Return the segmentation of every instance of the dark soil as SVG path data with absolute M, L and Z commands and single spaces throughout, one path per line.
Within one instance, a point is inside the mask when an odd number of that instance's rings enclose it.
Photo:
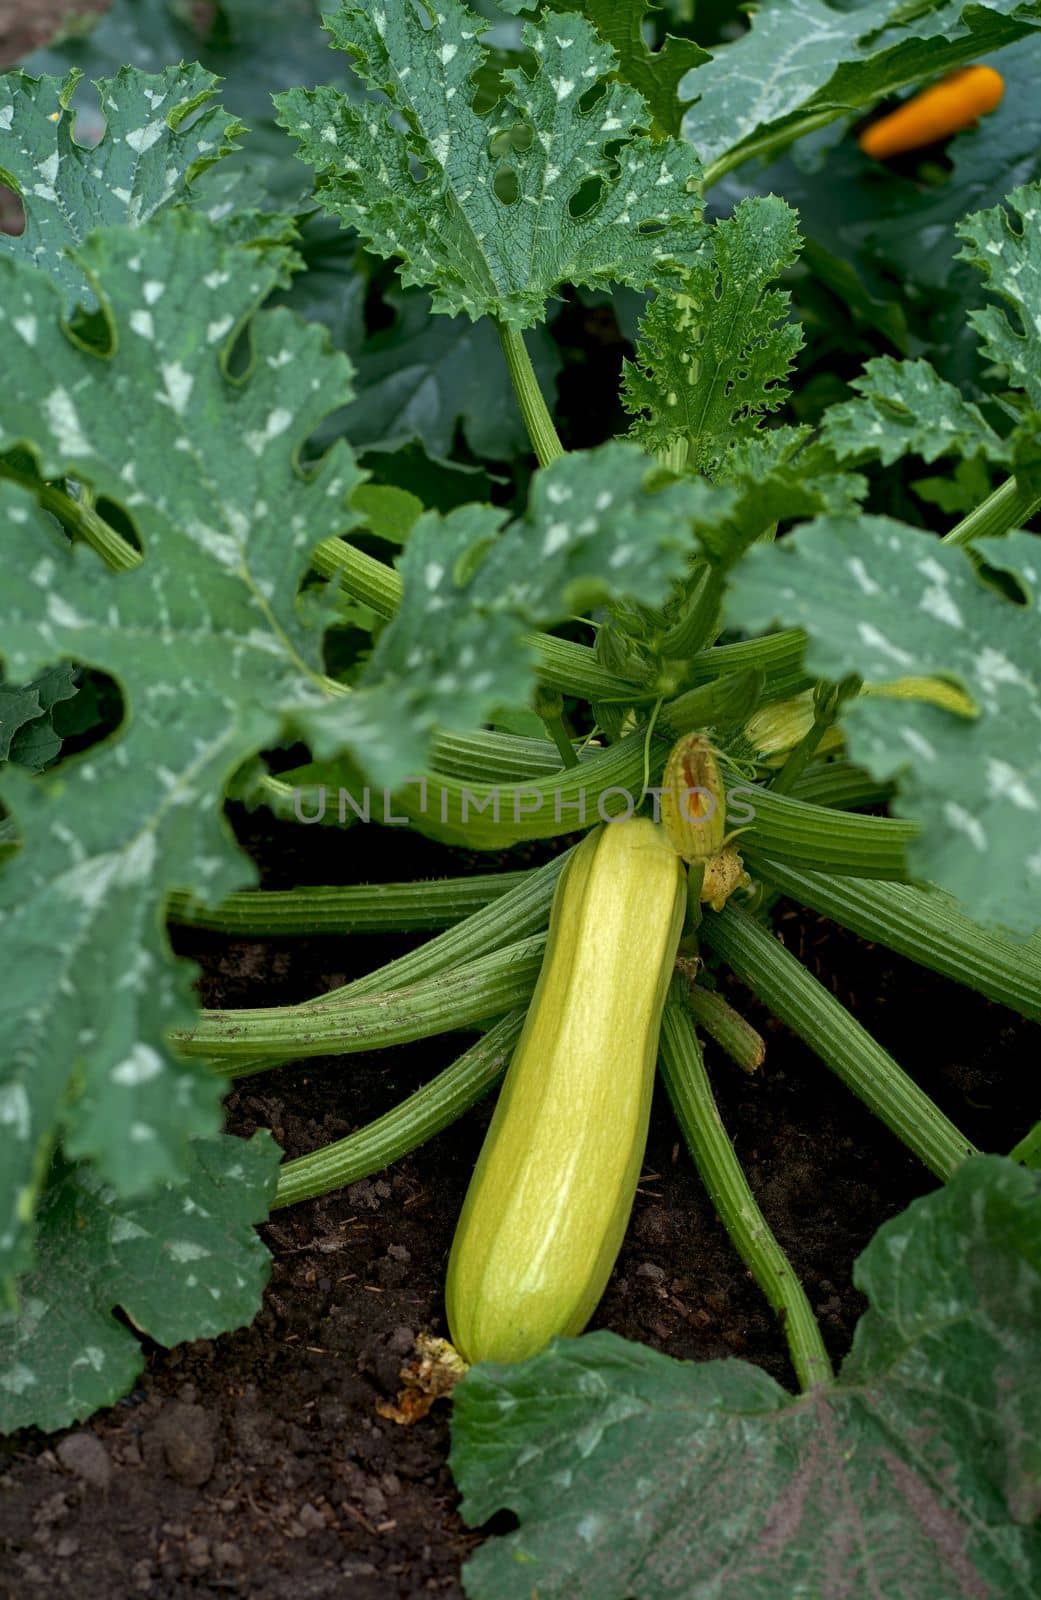
M 375 1405 L 396 1392 L 400 1365 L 419 1329 L 445 1331 L 441 1289 L 454 1223 L 490 1111 L 487 1104 L 389 1172 L 276 1216 L 263 1232 L 275 1261 L 263 1311 L 252 1329 L 167 1352 L 152 1346 L 141 1385 L 125 1400 L 78 1429 L 51 1437 L 29 1432 L 0 1443 L 0 1598 L 105 1600 L 126 1595 L 171 1600 L 210 1594 L 248 1594 L 255 1600 L 461 1595 L 460 1564 L 479 1537 L 462 1526 L 447 1465 L 448 1406 L 409 1430 L 380 1417 Z M 794 1038 L 772 1023 L 735 985 L 732 994 L 769 1040 L 766 1065 L 748 1078 L 710 1048 L 709 1064 L 724 1116 L 761 1204 L 805 1284 L 836 1358 L 846 1351 L 863 1302 L 851 1282 L 851 1263 L 881 1223 L 934 1182 Z M 782 908 L 777 925 L 787 942 L 901 1060 L 967 1134 L 986 1148 L 1008 1149 L 1037 1114 L 1024 1069 L 1036 1059 L 1036 1033 L 1016 1017 L 804 912 Z M 684 1359 L 744 1357 L 791 1383 L 783 1338 L 713 1214 L 661 1097 L 627 1241 L 595 1323 Z M 268 1125 L 291 1156 L 364 1125 L 453 1058 L 461 1041 L 446 1039 L 368 1057 L 309 1063 L 245 1082 L 229 1099 L 229 1127 L 237 1133 Z M 374 938 L 246 941 L 181 933 L 177 947 L 202 963 L 201 995 L 207 1005 L 268 1005 L 318 993 L 406 948 L 406 941 Z M 282 828 L 240 818 L 241 831 L 270 887 L 491 869 L 496 863 L 446 855 L 408 833 Z M 29 46 L 35 23 L 49 24 L 70 7 L 0 2 L 0 63 Z
M 70 19 L 87 14 L 97 14 L 107 10 L 111 0 L 0 0 L 0 69 L 48 41 Z

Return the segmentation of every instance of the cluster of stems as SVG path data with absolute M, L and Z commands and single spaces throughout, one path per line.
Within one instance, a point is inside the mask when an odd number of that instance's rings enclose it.
M 261 1071 L 286 1059 L 343 1055 L 443 1033 L 478 1030 L 478 1038 L 449 1066 L 374 1122 L 347 1137 L 283 1165 L 275 1205 L 284 1206 L 373 1174 L 447 1127 L 495 1085 L 508 1063 L 540 965 L 545 926 L 563 855 L 538 870 L 445 881 L 236 896 L 214 912 L 176 895 L 169 910 L 175 919 L 239 932 L 445 930 L 407 957 L 301 1006 L 207 1014 L 178 1044 L 229 1076 Z M 588 647 L 533 635 L 546 741 L 512 739 L 492 732 L 439 738 L 420 790 L 395 795 L 394 806 L 434 836 L 486 849 L 573 832 L 579 803 L 600 810 L 579 823 L 607 820 L 606 797 L 635 792 L 646 801 L 648 769 L 660 767 L 671 740 L 696 728 L 738 721 L 759 701 L 797 695 L 812 685 L 802 666 L 804 639 L 798 629 L 735 645 L 712 647 L 721 585 L 707 565 L 693 586 L 686 614 L 662 637 L 660 655 L 684 660 L 682 691 L 656 706 L 654 724 L 595 750 L 575 747 L 562 717 L 563 693 L 602 703 L 649 707 L 658 685 L 609 672 Z M 1021 948 L 981 931 L 945 895 L 908 885 L 907 848 L 916 834 L 913 824 L 843 809 L 884 799 L 887 792 L 844 761 L 815 762 L 817 747 L 842 697 L 817 689 L 815 719 L 768 786 L 734 784 L 728 803 L 745 796 L 750 814 L 741 829 L 741 850 L 767 891 L 781 892 L 1028 1015 L 1041 1015 L 1039 978 Z M 716 990 L 677 977 L 665 1009 L 660 1067 L 681 1131 L 719 1215 L 784 1328 L 796 1377 L 804 1391 L 832 1379 L 818 1321 L 785 1254 L 760 1211 L 718 1113 L 698 1040 L 699 1025 L 747 1072 L 763 1062 L 763 1041 Z M 749 913 L 731 905 L 698 921 L 698 939 L 783 1020 L 933 1173 L 945 1180 L 973 1150 L 973 1145 L 836 999 Z M 340 539 L 327 539 L 313 563 L 346 596 L 392 618 L 401 600 L 400 580 L 390 569 Z M 501 325 L 501 344 L 539 466 L 564 453 L 520 334 Z M 1010 482 L 947 536 L 954 544 L 1006 530 L 1035 509 Z M 285 811 L 291 785 L 269 778 L 261 781 L 261 799 Z M 1022 1140 L 1021 1159 L 1041 1159 L 1041 1131 Z M 431 819 L 426 800 L 436 788 L 438 810 Z
M 552 896 L 565 855 L 536 870 L 415 884 L 389 884 L 236 895 L 215 909 L 182 892 L 170 898 L 171 920 L 242 934 L 443 930 L 410 955 L 301 1006 L 203 1013 L 196 1027 L 175 1037 L 176 1047 L 230 1077 L 261 1072 L 288 1060 L 342 1056 L 442 1034 L 477 1034 L 455 1061 L 374 1123 L 283 1166 L 275 1205 L 284 1206 L 378 1172 L 452 1123 L 495 1085 L 509 1061 L 540 966 Z M 704 562 L 696 572 L 684 614 L 663 632 L 657 652 L 663 671 L 612 672 L 589 647 L 539 632 L 530 635 L 548 740 L 517 739 L 489 731 L 436 739 L 420 807 L 415 790 L 394 796 L 394 807 L 433 836 L 486 849 L 564 835 L 618 813 L 602 809 L 612 795 L 633 794 L 641 805 L 673 739 L 699 727 L 737 724 L 756 704 L 787 699 L 815 686 L 803 667 L 805 636 L 796 628 L 740 644 L 715 645 L 723 583 L 720 572 Z M 946 895 L 908 884 L 907 850 L 916 833 L 912 823 L 847 810 L 883 800 L 887 791 L 846 762 L 814 760 L 838 702 L 818 689 L 814 722 L 768 786 L 734 781 L 727 803 L 746 801 L 740 851 L 761 884 L 1040 1020 L 1041 969 L 1036 952 L 982 931 Z M 697 1035 L 699 1025 L 747 1072 L 762 1062 L 763 1042 L 715 989 L 676 979 L 662 1020 L 661 1071 L 679 1124 L 709 1194 L 736 1247 L 782 1320 L 796 1376 L 804 1389 L 830 1381 L 831 1370 L 818 1324 L 795 1274 L 760 1211 L 718 1114 Z M 934 1174 L 945 1180 L 973 1149 L 971 1143 L 830 993 L 749 913 L 732 904 L 701 919 L 696 936 L 837 1075 Z M 401 580 L 393 569 L 339 538 L 329 538 L 313 552 L 313 566 L 348 604 L 359 601 L 391 619 L 401 603 Z M 115 571 L 136 567 L 142 555 L 104 521 L 81 489 L 29 483 L 71 535 L 89 542 Z M 544 468 L 564 452 L 519 331 L 500 325 L 500 342 L 537 462 Z M 963 546 L 1025 523 L 1041 503 L 1010 479 L 945 536 Z M 562 715 L 565 694 L 602 707 L 626 708 L 639 725 L 599 749 L 575 746 Z M 261 774 L 254 796 L 287 816 L 299 797 L 289 782 Z M 1041 1166 L 1040 1123 L 1012 1154 Z M 0 475 L 27 481 L 25 464 L 8 457 Z M 728 160 L 733 164 L 758 152 L 751 143 Z M 706 173 L 706 184 L 729 170 L 724 161 Z M 431 817 L 424 799 L 434 789 L 439 810 Z

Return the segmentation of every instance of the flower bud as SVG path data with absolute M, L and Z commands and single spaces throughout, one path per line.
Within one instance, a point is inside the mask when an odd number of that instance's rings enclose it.
M 717 758 L 708 737 L 700 733 L 691 733 L 676 741 L 666 766 L 661 797 L 661 821 L 672 848 L 687 862 L 709 861 L 723 846 L 726 823 L 725 789 Z

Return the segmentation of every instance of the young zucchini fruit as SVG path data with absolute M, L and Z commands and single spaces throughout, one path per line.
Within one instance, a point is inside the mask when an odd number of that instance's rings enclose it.
M 580 1333 L 601 1297 L 623 1239 L 640 1173 L 646 1140 L 662 1011 L 684 919 L 686 891 L 684 866 L 656 824 L 636 818 L 602 826 L 588 835 L 566 866 L 556 889 L 543 967 L 468 1191 L 452 1247 L 445 1292 L 453 1344 L 467 1360 L 518 1361 L 539 1352 L 553 1336 Z
M 858 140 L 861 149 L 871 158 L 882 161 L 923 148 L 972 126 L 980 116 L 993 112 L 1004 96 L 1004 80 L 996 70 L 983 64 L 957 70 L 863 130 Z

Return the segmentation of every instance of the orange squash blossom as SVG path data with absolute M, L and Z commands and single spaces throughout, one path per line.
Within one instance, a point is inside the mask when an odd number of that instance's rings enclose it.
M 877 160 L 885 160 L 931 144 L 971 126 L 978 117 L 994 110 L 1004 95 L 1004 81 L 1000 73 L 990 67 L 977 65 L 959 70 L 913 98 L 863 131 L 857 141 L 866 155 Z

